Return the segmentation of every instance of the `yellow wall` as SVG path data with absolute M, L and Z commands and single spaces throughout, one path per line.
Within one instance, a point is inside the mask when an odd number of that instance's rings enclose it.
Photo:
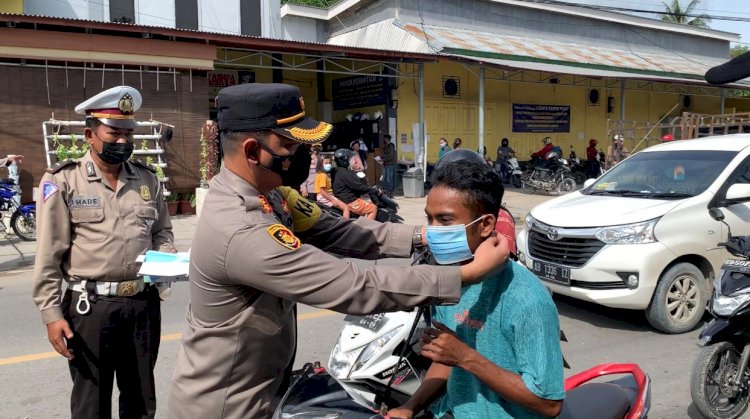
M 0 0 L 0 13 L 19 14 L 24 14 L 24 4 L 23 0 Z
M 485 125 L 484 142 L 491 159 L 503 136 L 507 137 L 521 160 L 527 159 L 529 154 L 541 148 L 541 139 L 548 135 L 552 138 L 555 145 L 561 146 L 566 156 L 572 148 L 581 157 L 585 157 L 585 150 L 591 137 L 599 140 L 599 148 L 605 150 L 609 142 L 607 138 L 607 119 L 620 120 L 620 87 L 606 88 L 601 80 L 591 80 L 585 85 L 571 86 L 573 79 L 563 76 L 560 84 L 515 82 L 491 80 L 493 72 L 487 72 L 485 84 Z M 438 138 L 445 137 L 451 145 L 455 137 L 462 138 L 464 147 L 476 150 L 478 146 L 478 68 L 452 62 L 444 61 L 434 64 L 425 64 L 424 100 L 426 132 L 429 137 L 427 155 L 429 163 L 436 161 L 438 156 Z M 720 97 L 693 96 L 690 108 L 682 107 L 683 94 L 639 90 L 630 82 L 625 91 L 625 120 L 655 122 L 665 115 L 678 116 L 684 111 L 704 113 L 718 113 L 720 109 Z M 512 103 L 528 104 L 565 105 L 571 107 L 570 133 L 512 133 Z M 400 79 L 398 93 L 398 134 L 407 133 L 410 143 L 413 123 L 418 122 L 418 81 L 410 79 Z M 443 98 L 442 91 L 443 76 L 460 77 L 460 99 Z M 600 88 L 600 100 L 598 105 L 588 105 L 588 92 L 590 88 Z M 607 96 L 614 97 L 614 108 L 612 113 L 607 113 Z M 415 71 L 415 65 L 404 64 L 402 70 Z M 414 159 L 413 153 L 401 153 L 401 158 Z M 669 112 L 676 103 L 676 108 Z M 637 139 L 630 139 L 633 144 Z

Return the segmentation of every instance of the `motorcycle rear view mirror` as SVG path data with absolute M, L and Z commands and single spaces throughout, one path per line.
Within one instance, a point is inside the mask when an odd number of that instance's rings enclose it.
M 711 218 L 717 221 L 723 221 L 725 217 L 721 209 L 714 207 L 710 208 L 709 209 L 709 214 Z

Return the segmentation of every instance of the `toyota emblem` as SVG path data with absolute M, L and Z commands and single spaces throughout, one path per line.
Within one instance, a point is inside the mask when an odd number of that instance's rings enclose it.
M 547 237 L 551 240 L 556 241 L 560 239 L 560 236 L 559 231 L 553 228 L 549 228 L 547 232 Z

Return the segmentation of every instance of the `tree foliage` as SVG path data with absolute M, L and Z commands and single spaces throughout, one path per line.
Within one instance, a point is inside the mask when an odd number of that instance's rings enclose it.
M 695 11 L 701 0 L 691 0 L 685 8 L 683 8 L 679 0 L 672 0 L 671 4 L 664 3 L 666 13 L 662 17 L 663 21 L 693 26 L 703 28 L 709 28 L 708 23 L 712 19 L 706 14 L 702 14 L 695 16 Z
M 746 45 L 736 45 L 730 49 L 730 56 L 733 58 L 738 56 L 741 55 L 749 50 L 750 50 L 750 46 Z

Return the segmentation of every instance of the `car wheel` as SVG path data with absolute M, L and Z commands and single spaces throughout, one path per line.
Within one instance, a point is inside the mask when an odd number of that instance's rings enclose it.
M 694 329 L 701 320 L 705 310 L 707 301 L 707 290 L 705 284 L 706 280 L 702 272 L 695 266 L 689 263 L 678 263 L 664 273 L 658 283 L 650 304 L 646 311 L 646 316 L 650 324 L 655 328 L 666 333 L 675 334 L 684 333 Z

